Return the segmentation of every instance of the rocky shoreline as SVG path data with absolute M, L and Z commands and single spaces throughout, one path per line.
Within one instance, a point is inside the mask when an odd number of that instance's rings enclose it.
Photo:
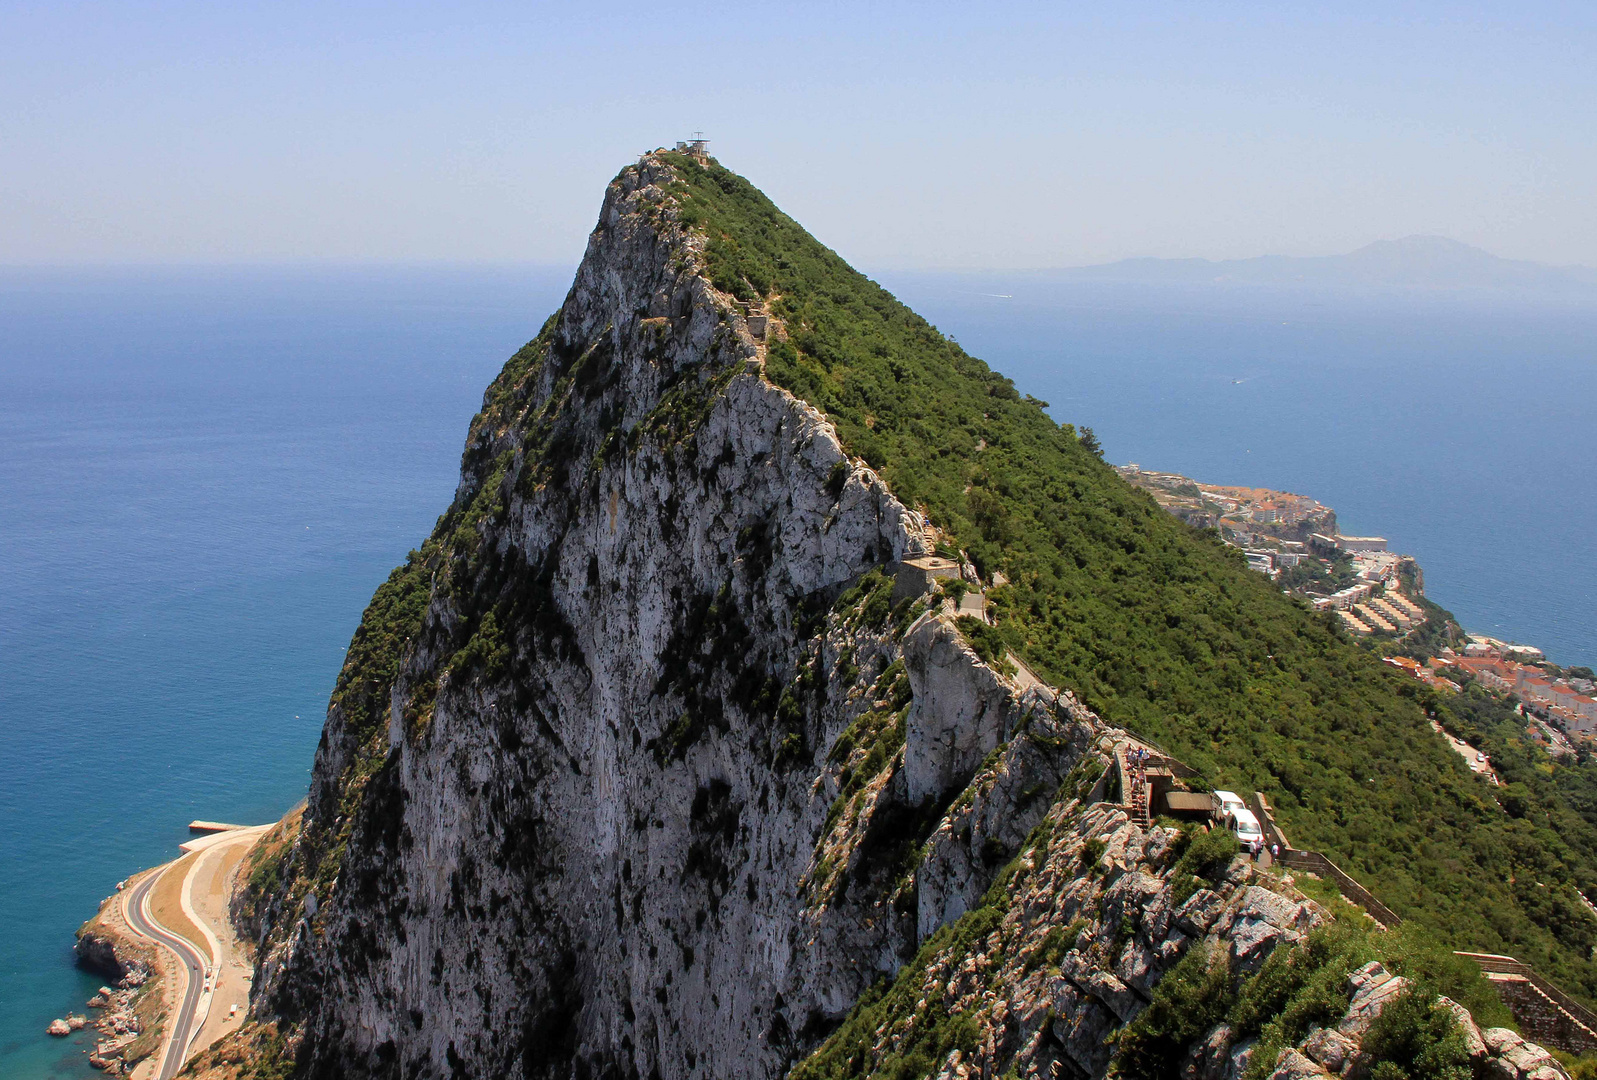
M 152 999 L 147 992 L 159 982 L 158 954 L 149 944 L 134 937 L 123 923 L 118 897 L 128 882 L 121 882 L 116 893 L 103 902 L 97 915 L 80 927 L 74 949 L 79 967 L 104 975 L 108 980 L 86 1004 L 95 1015 L 77 1014 L 53 1021 L 45 1033 L 62 1037 L 90 1025 L 101 1035 L 89 1057 L 89 1064 L 111 1075 L 125 1075 L 154 1048 L 159 1016 L 147 1001 L 159 1006 L 159 993 Z

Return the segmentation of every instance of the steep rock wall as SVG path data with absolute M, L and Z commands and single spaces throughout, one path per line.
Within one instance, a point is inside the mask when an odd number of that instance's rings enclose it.
M 612 183 L 577 279 L 558 317 L 492 387 L 468 440 L 456 502 L 411 573 L 426 610 L 390 684 L 361 691 L 387 701 L 386 723 L 375 733 L 352 695 L 330 708 L 301 836 L 284 861 L 285 887 L 266 906 L 257 1015 L 282 1019 L 303 1076 L 775 1076 L 841 1017 L 869 984 L 900 966 L 925 934 L 981 892 L 1087 744 L 1088 713 L 1018 689 L 946 639 L 954 633 L 930 614 L 916 628 L 939 639 L 941 683 L 980 686 L 981 715 L 927 686 L 920 638 L 903 632 L 926 601 L 885 609 L 891 581 L 835 603 L 863 575 L 926 549 L 920 523 L 869 469 L 847 458 L 823 415 L 758 376 L 758 348 L 734 308 L 704 280 L 697 236 L 675 224 L 666 169 L 647 159 Z M 917 732 L 913 764 L 906 765 L 904 727 Z

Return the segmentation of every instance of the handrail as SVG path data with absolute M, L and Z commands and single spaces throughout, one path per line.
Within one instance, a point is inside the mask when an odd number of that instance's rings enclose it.
M 1158 755 L 1150 759 L 1149 764 L 1156 767 L 1163 767 L 1169 770 L 1173 776 L 1183 779 L 1192 779 L 1201 775 L 1196 769 L 1161 751 Z
M 1541 976 L 1529 966 L 1513 957 L 1501 955 L 1456 951 L 1456 955 L 1472 960 L 1485 972 L 1521 976 L 1543 993 L 1578 1023 L 1585 1027 L 1597 1038 L 1597 1015 Z
M 1345 897 L 1361 906 L 1384 928 L 1392 928 L 1401 924 L 1402 920 L 1397 914 L 1383 904 L 1368 890 L 1339 867 L 1323 853 L 1298 849 L 1282 850 L 1281 861 L 1284 865 L 1294 865 L 1311 872 L 1330 877 Z

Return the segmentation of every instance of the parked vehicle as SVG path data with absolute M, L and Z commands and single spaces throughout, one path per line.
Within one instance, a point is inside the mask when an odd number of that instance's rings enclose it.
M 1236 793 L 1224 790 L 1218 790 L 1212 793 L 1216 803 L 1215 812 L 1217 818 L 1224 821 L 1233 810 L 1246 810 L 1246 804 Z
M 1264 846 L 1264 838 L 1259 822 L 1253 813 L 1245 808 L 1237 808 L 1229 812 L 1226 818 L 1227 827 L 1231 830 L 1244 850 L 1253 855 L 1259 854 Z

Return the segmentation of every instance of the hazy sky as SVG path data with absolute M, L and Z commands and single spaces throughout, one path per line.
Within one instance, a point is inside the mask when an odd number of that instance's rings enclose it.
M 78 3 L 0 4 L 0 263 L 287 259 L 571 261 L 578 258 L 608 179 L 639 153 L 703 128 L 721 162 L 749 177 L 813 232 L 856 262 L 876 268 L 1064 266 L 1142 255 L 1327 254 L 1410 233 L 1439 233 L 1521 259 L 1597 264 L 1597 4 L 1061 4 L 630 4 Z

